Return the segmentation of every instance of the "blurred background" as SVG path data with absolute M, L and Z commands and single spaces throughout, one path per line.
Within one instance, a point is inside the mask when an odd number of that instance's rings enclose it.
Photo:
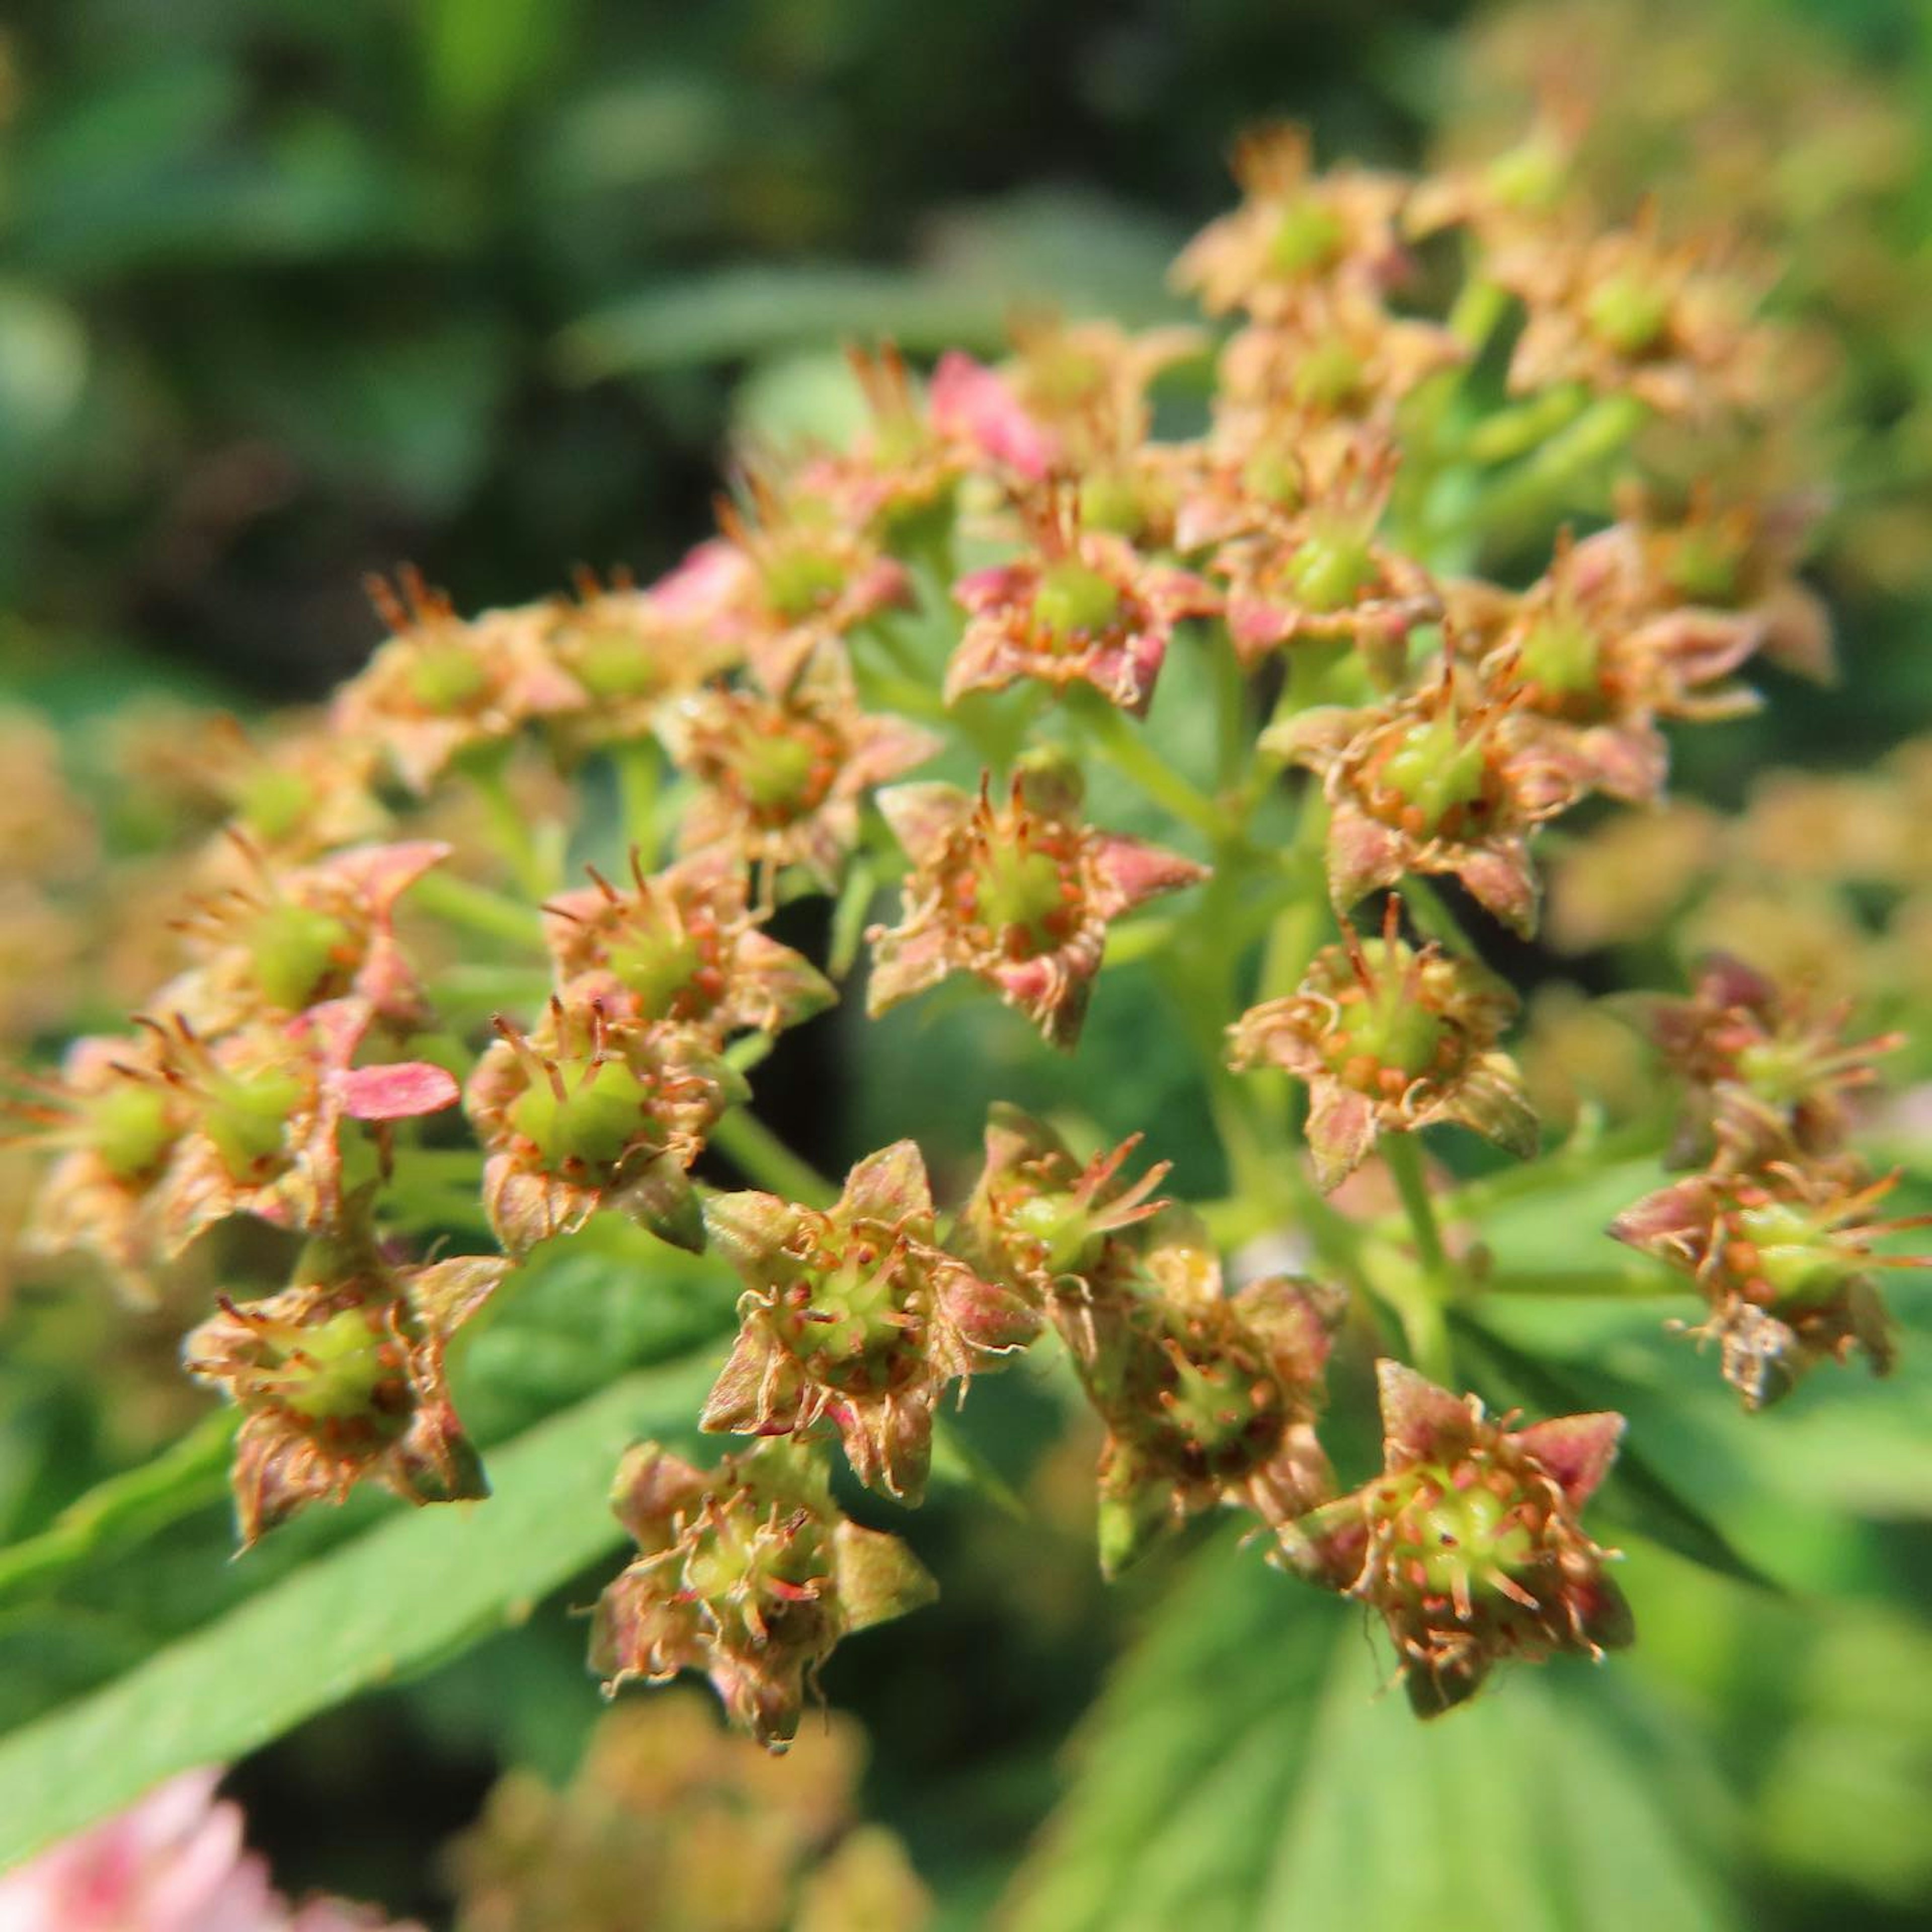
M 1812 573 L 1837 616 L 1846 676 L 1728 735 L 1702 788 L 1736 806 L 1748 768 L 1859 766 L 1932 718 L 1932 28 L 1922 0 L 1540 0 L 1496 7 L 1459 0 L 980 0 L 941 8 L 850 0 L 14 0 L 0 32 L 0 691 L 11 796 L 0 806 L 0 1028 L 19 1054 L 136 998 L 156 956 L 126 917 L 183 782 L 164 756 L 176 702 L 254 712 L 315 699 L 361 662 L 379 632 L 361 580 L 410 559 L 468 610 L 544 594 L 579 562 L 654 575 L 706 530 L 730 438 L 782 442 L 824 419 L 844 340 L 998 352 L 1010 314 L 1048 308 L 1145 324 L 1179 312 L 1163 278 L 1179 243 L 1232 199 L 1224 156 L 1244 124 L 1286 114 L 1312 124 L 1320 155 L 1414 166 L 1506 145 L 1543 85 L 1587 86 L 1595 117 L 1582 163 L 1612 209 L 1655 188 L 1672 220 L 1730 224 L 1790 261 L 1775 300 L 1829 344 L 1817 392 L 1794 412 L 1828 489 Z M 1921 1410 L 1798 1438 L 1865 1485 L 1796 1469 L 1799 1565 L 1831 1614 L 1640 1555 L 1646 1646 L 1634 1661 L 1671 1726 L 1625 1736 L 1640 1762 L 1666 1763 L 1717 1895 L 1757 1926 L 1922 1926 L 1932 1912 L 1932 1460 Z M 863 1804 L 901 1832 L 953 1924 L 980 1922 L 1066 1786 L 1067 1736 L 1169 1574 L 1102 1598 L 1081 1516 L 1092 1445 L 1046 1443 L 1046 1406 L 992 1383 L 980 1414 L 1037 1512 L 1028 1528 L 940 1505 L 921 1528 L 946 1604 L 838 1657 L 826 1689 L 874 1733 Z M 429 1679 L 320 1720 L 244 1768 L 234 1782 L 282 1876 L 447 1915 L 441 1846 L 512 1760 L 564 1776 L 593 1714 L 574 1622 L 546 1613 Z M 26 1282 L 0 1305 L 0 1526 L 14 1536 L 200 1410 L 165 1379 L 169 1346 L 87 1296 Z M 20 1721 L 202 1616 L 226 1528 L 212 1513 L 50 1620 L 16 1608 L 0 1618 L 0 1724 Z M 820 1164 L 928 1124 L 908 1093 L 955 1092 L 896 1034 L 823 1113 L 833 1034 L 820 1034 L 812 1088 Z M 1174 1750 L 1249 1694 L 1211 1647 L 1169 1656 Z M 62 892 L 104 849 L 128 868 L 115 932 L 76 926 Z M 1507 1704 L 1497 1745 L 1566 1761 L 1561 1702 Z M 1219 1598 L 1242 1654 L 1276 1600 Z M 58 853 L 70 800 L 92 800 L 89 850 Z M 1772 1540 L 1786 1489 L 1730 1500 Z M 1312 1747 L 1288 1717 L 1277 1770 L 1298 1777 Z M 106 1351 L 126 1396 L 104 1413 L 93 1376 Z M 1925 1005 L 1922 959 L 1886 964 Z M 1580 951 L 1616 940 L 1582 916 Z

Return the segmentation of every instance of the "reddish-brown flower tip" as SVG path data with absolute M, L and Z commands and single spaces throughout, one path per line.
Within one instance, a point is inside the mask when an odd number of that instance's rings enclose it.
M 1873 1277 L 1878 1269 L 1932 1266 L 1932 1258 L 1874 1254 L 1873 1245 L 1886 1235 L 1927 1225 L 1927 1216 L 1874 1221 L 1868 1212 L 1896 1182 L 1896 1175 L 1863 1185 L 1854 1165 L 1844 1160 L 1805 1166 L 1781 1162 L 1754 1175 L 1703 1173 L 1646 1196 L 1611 1223 L 1611 1235 L 1685 1272 L 1711 1309 L 1708 1319 L 1693 1333 L 1719 1342 L 1723 1374 L 1754 1410 L 1784 1396 L 1815 1362 L 1864 1353 L 1874 1374 L 1888 1372 L 1896 1355 L 1890 1320 Z
M 1518 1005 L 1508 986 L 1474 962 L 1447 956 L 1434 942 L 1416 950 L 1398 938 L 1399 901 L 1390 896 L 1382 938 L 1362 941 L 1344 920 L 1344 943 L 1318 952 L 1297 992 L 1252 1009 L 1229 1029 L 1229 1062 L 1237 1070 L 1271 1064 L 1308 1082 L 1311 1103 L 1306 1132 L 1320 1185 L 1332 1190 L 1367 1156 L 1380 1132 L 1412 1131 L 1444 1120 L 1462 1125 L 1526 1159 L 1537 1151 L 1538 1124 L 1516 1063 L 1495 1045 Z
M 1077 782 L 1060 769 L 1028 768 L 1017 775 L 1006 802 L 996 807 L 985 778 L 977 799 L 954 787 L 935 784 L 897 787 L 880 794 L 880 808 L 914 863 L 904 886 L 904 916 L 897 927 L 869 929 L 874 960 L 867 998 L 874 1016 L 963 970 L 980 977 L 1039 1027 L 1050 1044 L 1070 1049 L 1076 1041 L 1111 922 L 1153 896 L 1198 882 L 1206 869 L 1177 855 L 1090 827 L 1078 819 Z
M 1279 1559 L 1306 1577 L 1362 1600 L 1382 1612 L 1395 1642 L 1411 1702 L 1420 1716 L 1436 1716 L 1472 1696 L 1497 1663 L 1514 1656 L 1538 1662 L 1558 1652 L 1600 1656 L 1633 1640 L 1628 1606 L 1604 1568 L 1610 1556 L 1580 1528 L 1577 1514 L 1610 1468 L 1624 1423 L 1610 1413 L 1556 1418 L 1518 1430 L 1488 1418 L 1476 1397 L 1459 1400 L 1400 1363 L 1384 1359 L 1378 1368 L 1384 1434 L 1384 1472 L 1355 1492 L 1310 1514 L 1282 1534 Z
M 703 1225 L 687 1170 L 724 1107 L 746 1096 L 742 1078 L 701 1043 L 669 1028 L 640 1023 L 607 1005 L 594 984 L 554 998 L 537 1031 L 527 1036 L 500 1016 L 497 1041 L 487 1050 L 468 1082 L 464 1103 L 486 1150 L 484 1200 L 496 1236 L 512 1253 L 578 1228 L 601 1207 L 615 1208 L 672 1244 L 696 1250 L 703 1245 Z
M 198 1327 L 184 1342 L 184 1364 L 196 1378 L 220 1388 L 243 1410 L 232 1479 L 243 1546 L 313 1501 L 341 1502 L 358 1481 L 371 1478 L 416 1504 L 481 1497 L 488 1492 L 480 1464 L 454 1413 L 443 1374 L 442 1358 L 449 1336 L 493 1292 L 513 1264 L 499 1258 L 460 1258 L 419 1268 L 392 1268 L 364 1237 L 313 1243 L 290 1288 L 254 1303 L 222 1302 L 222 1312 Z
M 1100 1463 L 1099 1549 L 1102 1572 L 1113 1576 L 1190 1516 L 1218 1506 L 1245 1508 L 1277 1530 L 1332 1493 L 1333 1474 L 1315 1434 L 1331 1332 L 1342 1309 L 1334 1295 L 1310 1282 L 1275 1277 L 1226 1294 L 1218 1258 L 1200 1222 L 1185 1210 L 1168 1207 L 1107 1246 L 1088 1279 L 1064 1275 L 1055 1282 L 1053 1313 L 1090 1400 L 1108 1430 Z
M 746 1280 L 739 1340 L 705 1406 L 701 1425 L 708 1430 L 774 1435 L 808 1432 L 823 1420 L 837 1430 L 855 1474 L 869 1486 L 914 1502 L 922 1495 L 930 1459 L 932 1410 L 947 1384 L 994 1366 L 1032 1341 L 1040 1319 L 1022 1294 L 982 1278 L 934 1244 L 934 1215 L 923 1162 L 914 1144 L 902 1141 L 856 1165 L 832 1208 L 820 1212 L 756 1191 L 714 1196 L 704 1210 L 712 1238 Z
M 609 1695 L 634 1678 L 658 1683 L 688 1668 L 708 1674 L 732 1720 L 776 1753 L 790 1743 L 818 1667 L 844 1636 L 920 1607 L 938 1594 L 932 1580 L 898 1539 L 854 1525 L 836 1508 L 823 1462 L 784 1443 L 765 1444 L 704 1472 L 648 1442 L 631 1450 L 619 1468 L 612 1505 L 640 1554 L 604 1592 L 597 1606 L 590 1659 Z

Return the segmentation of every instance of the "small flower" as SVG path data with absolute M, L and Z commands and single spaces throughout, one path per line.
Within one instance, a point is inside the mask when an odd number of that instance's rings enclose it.
M 1604 1566 L 1611 1556 L 1580 1529 L 1577 1516 L 1610 1468 L 1625 1424 L 1611 1412 L 1564 1417 L 1514 1431 L 1508 1417 L 1491 1422 L 1476 1396 L 1459 1400 L 1398 1362 L 1384 1359 L 1378 1366 L 1384 1437 L 1385 1472 L 1354 1492 L 1313 1511 L 1283 1537 L 1280 1560 L 1304 1576 L 1361 1600 L 1382 1614 L 1394 1641 L 1411 1704 L 1421 1717 L 1436 1716 L 1473 1696 L 1496 1663 L 1512 1656 L 1539 1662 L 1559 1652 L 1600 1656 L 1633 1640 L 1630 1610 Z
M 1755 409 L 1771 400 L 1775 338 L 1750 322 L 1759 292 L 1744 277 L 1719 266 L 1702 244 L 1665 245 L 1648 216 L 1636 229 L 1559 241 L 1547 235 L 1494 256 L 1486 266 L 1493 280 L 1523 300 L 1529 314 L 1512 354 L 1508 381 L 1519 394 L 1576 381 L 1602 394 L 1630 394 L 1664 416 L 1706 416 L 1717 406 Z
M 374 1016 L 368 1000 L 344 998 L 314 1006 L 284 1024 L 256 1024 L 210 1041 L 182 1017 L 150 1024 L 160 1050 L 159 1070 L 187 1118 L 154 1193 L 155 1232 L 161 1255 L 172 1259 L 206 1226 L 236 1214 L 250 1214 L 278 1226 L 316 1231 L 334 1225 L 345 1198 L 340 1126 L 348 1119 L 384 1125 L 444 1109 L 459 1097 L 456 1081 L 442 1068 L 422 1060 L 352 1066 Z
M 867 1007 L 874 1016 L 962 970 L 979 976 L 1039 1028 L 1050 1044 L 1070 1049 L 1077 1039 L 1111 922 L 1155 896 L 1199 882 L 1207 872 L 1192 862 L 1124 836 L 1101 832 L 1079 820 L 1078 778 L 1062 769 L 1034 767 L 1017 774 L 1006 803 L 994 806 L 985 778 L 977 798 L 950 784 L 906 784 L 880 794 L 880 808 L 914 864 L 904 888 L 904 916 L 898 926 L 868 930 L 874 956 Z
M 1476 963 L 1448 956 L 1432 942 L 1417 950 L 1398 938 L 1399 901 L 1390 898 L 1382 938 L 1362 941 L 1344 919 L 1342 944 L 1318 952 L 1296 993 L 1252 1008 L 1230 1030 L 1230 1064 L 1238 1070 L 1271 1064 L 1308 1082 L 1311 1105 L 1305 1132 L 1320 1186 L 1332 1190 L 1366 1158 L 1382 1132 L 1412 1132 L 1444 1120 L 1464 1125 L 1526 1159 L 1537 1151 L 1537 1123 L 1515 1062 L 1494 1045 L 1519 1004 L 1509 987 Z
M 1322 489 L 1292 518 L 1226 544 L 1214 556 L 1213 570 L 1226 584 L 1228 631 L 1243 664 L 1251 668 L 1279 646 L 1303 640 L 1354 642 L 1376 670 L 1403 663 L 1410 632 L 1442 615 L 1441 598 L 1422 566 L 1376 539 L 1395 470 L 1393 446 L 1378 440 L 1346 442 Z
M 1314 293 L 1277 322 L 1250 324 L 1232 335 L 1219 358 L 1216 410 L 1259 409 L 1297 412 L 1307 425 L 1335 419 L 1387 422 L 1397 404 L 1427 377 L 1467 361 L 1468 351 L 1448 330 L 1430 322 L 1391 316 L 1379 302 L 1354 289 Z
M 1702 1174 L 1648 1195 L 1610 1224 L 1611 1235 L 1687 1273 L 1711 1310 L 1710 1318 L 1693 1333 L 1719 1341 L 1723 1373 L 1754 1411 L 1781 1399 L 1814 1363 L 1863 1352 L 1874 1375 L 1888 1373 L 1896 1355 L 1889 1318 L 1872 1276 L 1877 1269 L 1932 1267 L 1932 1257 L 1874 1255 L 1871 1246 L 1883 1236 L 1928 1225 L 1932 1216 L 1872 1221 L 1868 1212 L 1897 1182 L 1896 1174 L 1864 1184 L 1852 1165 L 1840 1160 L 1806 1166 L 1780 1162 L 1756 1176 Z
M 949 705 L 972 690 L 1001 690 L 1020 679 L 1035 679 L 1058 693 L 1076 683 L 1090 686 L 1118 706 L 1138 717 L 1147 712 L 1175 623 L 1217 609 L 1219 602 L 1204 580 L 1178 568 L 1150 562 L 1124 538 L 1104 531 L 1079 530 L 1076 505 L 1062 491 L 1030 500 L 1024 510 L 1034 549 L 1015 561 L 970 573 L 953 586 L 953 597 L 970 614 L 946 670 L 943 695 Z
M 1313 293 L 1342 284 L 1378 293 L 1397 280 L 1407 265 L 1395 224 L 1409 184 L 1400 177 L 1342 166 L 1318 176 L 1311 171 L 1310 137 L 1301 128 L 1280 125 L 1256 130 L 1239 140 L 1232 168 L 1245 197 L 1240 207 L 1213 222 L 1181 252 L 1172 277 L 1178 287 L 1196 292 L 1210 314 L 1239 308 L 1260 321 L 1274 321 L 1292 314 Z
M 472 748 L 506 742 L 534 718 L 582 708 L 585 694 L 557 665 L 544 646 L 548 620 L 542 606 L 490 612 L 466 622 L 442 594 L 430 590 L 414 570 L 400 574 L 400 594 L 380 578 L 370 580 L 369 592 L 392 634 L 361 673 L 340 688 L 333 715 L 337 731 L 382 745 L 403 782 L 415 793 L 425 793 L 454 757 Z
M 1279 1276 L 1252 1283 L 1231 1297 L 1224 1293 L 1219 1262 L 1202 1227 L 1187 1210 L 1168 1207 L 1126 1239 L 1110 1242 L 1091 1280 L 1062 1279 L 1052 1310 L 1089 1396 L 1108 1430 L 1100 1462 L 1099 1548 L 1102 1572 L 1112 1577 L 1190 1516 L 1219 1506 L 1248 1508 L 1272 1529 L 1292 1522 L 1333 1492 L 1333 1473 L 1315 1434 L 1331 1331 L 1341 1312 L 1339 1300 L 1312 1283 Z
M 834 890 L 859 833 L 860 805 L 867 793 L 936 755 L 941 742 L 935 736 L 896 718 L 860 712 L 850 674 L 834 646 L 814 650 L 782 694 L 770 698 L 746 689 L 700 693 L 673 707 L 659 723 L 670 757 L 704 788 L 686 815 L 681 836 L 686 851 L 717 844 L 770 874 L 796 865 L 822 890 Z
M 1562 809 L 1569 800 L 1545 764 L 1521 751 L 1499 728 L 1508 709 L 1493 700 L 1472 701 L 1446 654 L 1439 676 L 1410 694 L 1360 711 L 1323 706 L 1300 713 L 1263 733 L 1262 748 L 1319 774 L 1331 811 L 1327 862 L 1332 898 L 1344 912 L 1370 891 L 1397 884 L 1406 872 L 1454 874 L 1489 911 L 1527 938 L 1536 930 L 1538 892 L 1528 856 L 1528 835 L 1535 825 Z
M 220 1388 L 244 1411 L 232 1478 L 244 1548 L 313 1501 L 342 1502 L 359 1480 L 374 1479 L 415 1504 L 478 1498 L 488 1493 L 480 1464 L 454 1413 L 442 1366 L 448 1338 L 492 1294 L 513 1264 L 500 1258 L 466 1257 L 411 1268 L 390 1266 L 365 1236 L 312 1243 L 290 1288 L 260 1300 L 240 1304 L 221 1297 L 221 1312 L 194 1330 L 183 1345 L 184 1366 L 197 1379 Z
M 698 1041 L 628 1016 L 591 980 L 554 996 L 536 1033 L 528 1036 L 500 1016 L 495 1022 L 500 1037 L 482 1055 L 465 1089 L 464 1106 L 487 1150 L 483 1202 L 498 1239 L 513 1254 L 580 1227 L 599 1208 L 615 1208 L 671 1244 L 696 1251 L 703 1246 L 703 1226 L 687 1171 L 724 1106 L 745 1096 L 742 1080 Z
M 1903 1034 L 1887 1033 L 1849 1043 L 1842 1038 L 1848 1003 L 1820 1011 L 1729 954 L 1718 953 L 1702 962 L 1688 998 L 1640 998 L 1627 1003 L 1670 1068 L 1686 1082 L 1689 1090 L 1670 1151 L 1673 1165 L 1690 1165 L 1717 1155 L 1724 1168 L 1748 1172 L 1780 1160 L 1804 1160 L 1834 1153 L 1843 1145 L 1849 1127 L 1847 1099 L 1876 1082 L 1873 1058 L 1903 1044 Z
M 937 1586 L 898 1538 L 854 1524 L 836 1508 L 824 1463 L 784 1444 L 765 1444 L 704 1472 L 650 1442 L 632 1448 L 619 1468 L 612 1507 L 640 1553 L 599 1598 L 591 1646 L 591 1667 L 604 1677 L 607 1696 L 637 1677 L 660 1683 L 687 1668 L 708 1674 L 732 1720 L 776 1753 L 795 1738 L 806 1692 L 824 1660 L 844 1637 L 921 1606 L 937 1597 Z
M 8 1108 L 30 1138 L 60 1153 L 37 1191 L 24 1245 L 30 1253 L 92 1252 L 107 1265 L 128 1299 L 142 1304 L 154 1299 L 148 1268 L 154 1255 L 154 1203 L 174 1148 L 193 1118 L 188 1100 L 167 1076 L 162 1038 L 152 1032 L 130 1038 L 86 1036 L 71 1042 L 57 1079 L 14 1073 L 7 1077 L 22 1096 Z
M 985 1280 L 935 1245 L 935 1216 L 924 1166 L 916 1145 L 907 1140 L 867 1157 L 851 1170 L 837 1204 L 820 1212 L 757 1191 L 716 1196 L 705 1204 L 712 1238 L 748 1284 L 740 1304 L 740 1336 L 704 1407 L 701 1426 L 708 1430 L 774 1435 L 806 1432 L 823 1418 L 837 1429 L 856 1476 L 868 1486 L 909 1502 L 922 1495 L 929 1461 L 933 1408 L 946 1384 L 990 1367 L 1034 1338 L 1039 1319 L 1017 1293 Z
M 1050 1127 L 1006 1102 L 994 1105 L 985 1133 L 986 1159 L 981 1176 L 958 1219 L 948 1245 L 976 1272 L 1042 1299 L 1064 1276 L 1088 1276 L 1100 1262 L 1111 1239 L 1149 1218 L 1167 1204 L 1148 1198 L 1166 1178 L 1171 1164 L 1158 1162 L 1130 1184 L 1122 1180 L 1121 1170 L 1138 1149 L 1142 1136 L 1132 1136 L 1112 1152 L 1082 1165 Z
M 368 1002 L 374 1021 L 404 1030 L 421 1025 L 428 1016 L 422 992 L 395 937 L 394 922 L 396 902 L 416 881 L 450 855 L 448 844 L 429 840 L 357 847 L 296 869 L 277 871 L 259 849 L 236 832 L 231 837 L 248 872 L 242 882 L 202 898 L 180 926 L 200 963 L 158 994 L 154 1003 L 166 1012 L 182 1014 L 202 1033 L 222 1030 L 254 1020 L 288 1016 L 326 1000 L 351 994 Z
M 607 980 L 614 992 L 610 1009 L 646 1023 L 664 1022 L 717 1045 L 742 1030 L 776 1033 L 835 1004 L 836 990 L 802 956 L 758 932 L 741 862 L 729 851 L 712 848 L 648 876 L 633 850 L 632 891 L 623 892 L 591 868 L 592 887 L 560 896 L 544 905 L 545 934 L 560 982 Z

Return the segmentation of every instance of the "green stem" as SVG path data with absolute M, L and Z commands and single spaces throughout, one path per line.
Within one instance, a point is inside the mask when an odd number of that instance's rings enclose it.
M 1396 1186 L 1425 1274 L 1438 1292 L 1450 1286 L 1454 1271 L 1442 1239 L 1423 1166 L 1419 1146 L 1412 1133 L 1390 1132 L 1381 1136 L 1377 1148 Z
M 662 757 L 656 742 L 646 738 L 615 742 L 609 749 L 618 784 L 621 820 L 626 844 L 639 854 L 639 862 L 647 872 L 656 866 L 659 850 L 658 811 L 664 772 Z
M 1438 890 L 1420 874 L 1410 874 L 1402 880 L 1400 890 L 1415 926 L 1426 938 L 1435 940 L 1451 953 L 1481 964 L 1481 955 Z
M 758 1187 L 806 1206 L 820 1209 L 829 1207 L 838 1198 L 839 1189 L 788 1147 L 753 1114 L 735 1109 L 722 1117 L 711 1130 L 710 1144 Z
M 1070 705 L 1096 752 L 1156 802 L 1214 843 L 1226 839 L 1229 828 L 1219 806 L 1174 770 L 1136 734 L 1118 709 L 1096 696 L 1090 703 L 1082 699 Z
M 541 900 L 555 890 L 559 882 L 556 842 L 541 838 L 526 812 L 511 794 L 502 754 L 477 759 L 464 767 L 483 806 L 494 845 L 513 873 L 521 890 L 531 898 Z
M 241 1417 L 239 1411 L 230 1406 L 206 1417 L 187 1436 L 146 1464 L 100 1483 L 68 1506 L 46 1529 L 0 1551 L 0 1593 L 66 1568 L 107 1547 L 122 1554 L 223 1494 L 232 1440 Z
M 470 932 L 511 942 L 523 949 L 543 951 L 542 916 L 536 906 L 440 871 L 431 871 L 417 880 L 410 890 L 410 902 L 434 916 Z

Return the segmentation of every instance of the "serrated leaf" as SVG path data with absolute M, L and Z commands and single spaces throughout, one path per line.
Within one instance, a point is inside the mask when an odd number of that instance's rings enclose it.
M 716 1366 L 707 1357 L 631 1376 L 494 1452 L 490 1466 L 496 1495 L 484 1505 L 440 1507 L 392 1517 L 148 1660 L 113 1683 L 0 1739 L 0 1869 L 123 1807 L 166 1777 L 195 1766 L 228 1762 L 342 1700 L 451 1654 L 515 1618 L 622 1538 L 606 1500 L 610 1471 L 623 1448 L 640 1436 L 688 1426 Z
M 1254 1928 L 1348 1927 L 1350 1932 L 1408 1932 L 1418 1925 L 1539 1926 L 1602 1932 L 1634 1924 L 1676 1932 L 1715 1932 L 1732 1924 L 1717 1872 L 1731 1820 L 1698 1759 L 1653 1726 L 1628 1675 L 1574 1664 L 1510 1671 L 1472 1706 L 1431 1726 L 1417 1724 L 1400 1698 L 1379 1694 L 1388 1652 L 1368 1653 L 1359 1611 L 1300 1591 L 1247 1550 L 1204 1552 L 1104 1698 L 1082 1743 L 1080 1777 L 1018 1883 L 1010 1932 L 1254 1932 Z

